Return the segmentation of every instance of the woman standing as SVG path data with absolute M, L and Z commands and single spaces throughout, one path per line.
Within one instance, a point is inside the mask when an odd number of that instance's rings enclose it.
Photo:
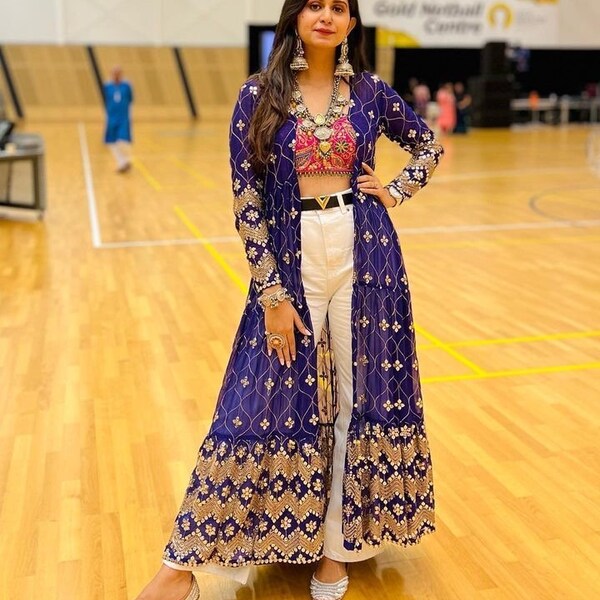
M 285 0 L 268 67 L 242 87 L 231 121 L 230 142 L 235 221 L 243 242 L 253 278 L 209 432 L 201 446 L 196 467 L 163 557 L 165 564 L 138 600 L 197 599 L 200 593 L 191 571 L 222 573 L 245 582 L 251 565 L 279 562 L 304 563 L 319 562 L 310 584 L 313 599 L 341 599 L 348 585 L 345 563 L 365 560 L 381 552 L 385 541 L 408 546 L 435 529 L 432 467 L 425 427 L 408 286 L 399 241 L 387 210 L 409 198 L 427 183 L 443 152 L 432 133 L 393 89 L 367 70 L 362 48 L 363 32 L 357 0 Z M 383 187 L 373 169 L 376 140 L 382 132 L 412 154 L 411 160 L 394 181 Z
M 441 86 L 436 95 L 436 100 L 439 107 L 438 126 L 443 133 L 452 133 L 456 125 L 456 100 L 454 94 L 453 83 L 447 82 Z

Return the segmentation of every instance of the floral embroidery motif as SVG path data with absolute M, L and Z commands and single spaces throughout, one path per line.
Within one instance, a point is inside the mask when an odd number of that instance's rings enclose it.
M 183 566 L 192 567 L 208 562 L 229 566 L 272 563 L 284 560 L 299 563 L 313 562 L 318 558 L 322 543 L 322 516 L 325 502 L 324 472 L 325 466 L 321 456 L 311 444 L 300 446 L 275 438 L 266 444 L 255 440 L 236 443 L 209 437 L 204 441 L 180 513 L 183 517 L 175 526 L 163 557 Z M 240 449 L 244 452 L 242 457 L 237 453 Z

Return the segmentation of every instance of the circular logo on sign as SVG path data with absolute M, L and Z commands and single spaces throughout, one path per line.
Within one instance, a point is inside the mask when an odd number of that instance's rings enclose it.
M 513 19 L 513 14 L 511 9 L 507 4 L 501 3 L 491 5 L 488 11 L 488 20 L 492 27 L 497 28 L 508 29 L 512 23 Z

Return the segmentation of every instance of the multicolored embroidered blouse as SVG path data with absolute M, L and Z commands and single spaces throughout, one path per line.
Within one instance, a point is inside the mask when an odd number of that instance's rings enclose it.
M 296 132 L 295 163 L 298 176 L 348 176 L 352 175 L 356 154 L 356 133 L 347 117 L 342 115 L 331 124 L 332 135 L 327 141 L 318 140 L 313 131 L 303 127 L 303 120 L 299 118 Z

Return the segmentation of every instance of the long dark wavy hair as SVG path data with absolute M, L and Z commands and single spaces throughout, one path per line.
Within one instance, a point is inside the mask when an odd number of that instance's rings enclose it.
M 256 173 L 264 174 L 276 133 L 287 118 L 294 85 L 294 75 L 290 67 L 296 45 L 297 18 L 307 4 L 307 0 L 285 0 L 277 27 L 273 45 L 266 68 L 257 74 L 260 92 L 260 99 L 252 118 L 248 132 L 250 148 L 250 163 Z M 356 18 L 356 25 L 348 37 L 349 51 L 349 59 L 356 74 L 369 69 L 364 48 L 364 31 L 359 9 L 358 0 L 348 0 L 351 17 Z M 336 56 L 338 59 L 342 47 L 337 47 Z

